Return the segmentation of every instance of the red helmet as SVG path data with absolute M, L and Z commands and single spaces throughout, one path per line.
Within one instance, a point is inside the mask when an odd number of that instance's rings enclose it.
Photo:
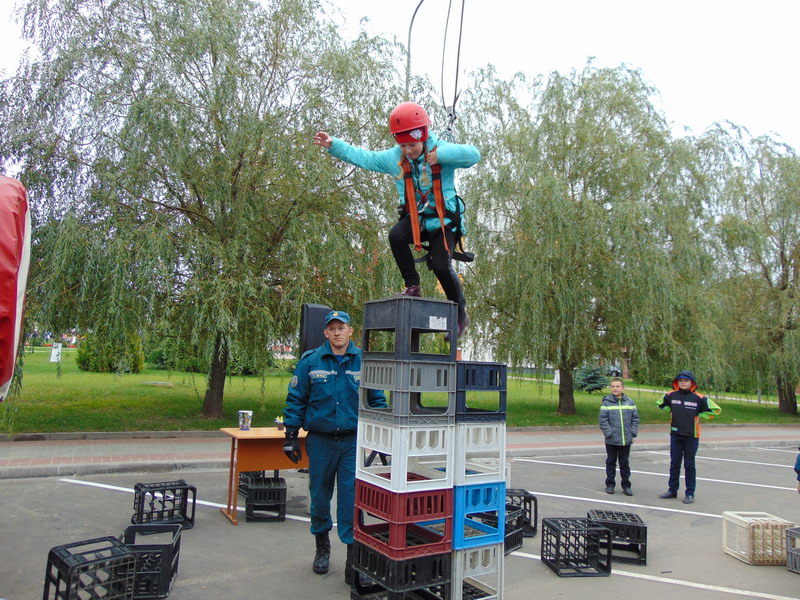
M 413 102 L 403 102 L 393 109 L 390 115 L 389 120 L 390 131 L 395 137 L 398 143 L 405 143 L 424 142 L 428 136 L 428 125 L 430 125 L 430 120 L 425 110 L 419 105 Z

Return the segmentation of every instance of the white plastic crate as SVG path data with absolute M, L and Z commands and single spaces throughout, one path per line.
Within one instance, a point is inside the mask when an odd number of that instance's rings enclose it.
M 795 525 L 794 523 L 764 512 L 748 512 L 726 511 L 723 513 L 723 550 L 728 554 L 751 565 L 787 565 L 787 530 Z
M 483 600 L 502 600 L 503 593 L 504 544 L 500 543 L 460 550 L 453 550 L 452 555 L 452 576 L 453 588 L 450 596 L 452 600 L 461 600 L 465 598 L 479 598 Z
M 397 492 L 406 492 L 453 487 L 455 425 L 419 426 L 396 426 L 361 418 L 358 423 L 356 477 L 385 489 Z M 373 456 L 373 452 L 387 456 L 388 464 L 384 465 L 380 457 Z
M 482 423 L 456 423 L 456 430 L 454 485 L 460 485 L 505 480 L 506 442 L 506 423 L 497 421 Z

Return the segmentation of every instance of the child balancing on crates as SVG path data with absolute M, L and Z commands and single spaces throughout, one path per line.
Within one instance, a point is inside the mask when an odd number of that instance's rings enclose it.
M 370 151 L 355 147 L 322 131 L 315 133 L 314 143 L 324 148 L 332 155 L 346 162 L 368 170 L 393 175 L 401 202 L 400 219 L 389 232 L 390 247 L 406 287 L 399 295 L 421 297 L 420 277 L 416 269 L 410 244 L 420 251 L 422 241 L 428 241 L 430 249 L 428 265 L 438 279 L 447 298 L 458 305 L 458 320 L 457 335 L 460 336 L 469 323 L 462 286 L 452 266 L 452 253 L 462 227 L 461 218 L 464 207 L 455 191 L 454 180 L 455 168 L 469 168 L 480 160 L 480 152 L 474 146 L 452 143 L 439 139 L 429 130 L 430 120 L 425 110 L 418 104 L 404 101 L 392 111 L 389 118 L 389 129 L 398 144 L 388 150 Z

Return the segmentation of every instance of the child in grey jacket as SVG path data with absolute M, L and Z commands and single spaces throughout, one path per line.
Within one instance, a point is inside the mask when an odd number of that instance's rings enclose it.
M 618 461 L 623 492 L 627 496 L 633 495 L 631 486 L 629 458 L 631 445 L 638 433 L 639 417 L 634 401 L 624 394 L 624 384 L 620 378 L 612 378 L 610 385 L 611 393 L 603 398 L 599 415 L 599 425 L 605 437 L 605 443 L 607 455 L 606 464 L 606 493 L 613 494 L 615 489 L 616 466 Z

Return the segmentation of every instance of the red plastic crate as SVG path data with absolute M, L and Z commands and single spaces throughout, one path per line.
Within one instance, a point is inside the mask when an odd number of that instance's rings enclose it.
M 388 522 L 364 523 L 365 512 L 361 509 L 356 509 L 356 517 L 354 525 L 354 539 L 388 557 L 397 560 L 445 553 L 452 549 L 452 517 L 421 523 L 400 523 Z
M 356 480 L 355 504 L 356 508 L 363 509 L 370 514 L 393 523 L 408 523 L 448 518 L 453 516 L 453 489 L 449 488 L 429 490 L 414 492 L 395 492 L 372 484 L 362 480 Z

